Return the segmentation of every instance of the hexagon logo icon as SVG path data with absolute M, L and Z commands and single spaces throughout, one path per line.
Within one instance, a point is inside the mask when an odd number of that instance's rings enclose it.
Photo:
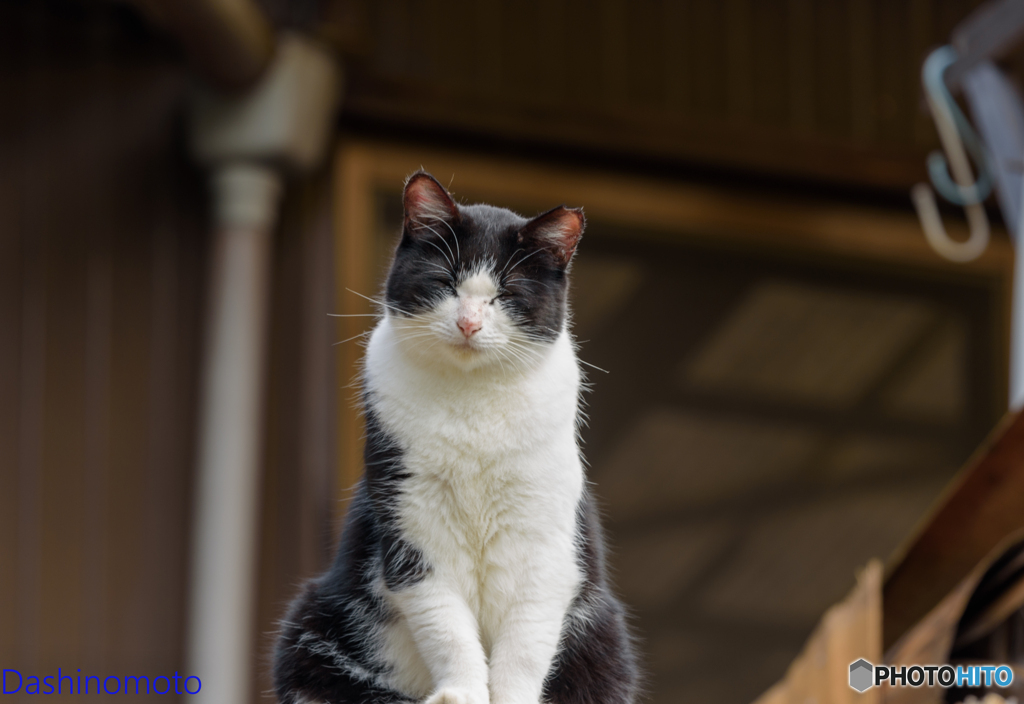
M 849 677 L 849 684 L 852 689 L 862 693 L 873 686 L 872 680 L 873 668 L 872 664 L 862 658 L 850 664 Z

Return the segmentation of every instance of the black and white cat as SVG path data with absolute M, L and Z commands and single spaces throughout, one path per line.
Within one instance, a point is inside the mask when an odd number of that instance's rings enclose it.
M 580 372 L 567 324 L 567 270 L 584 227 L 582 211 L 558 207 L 529 221 L 508 210 L 485 205 L 458 205 L 432 176 L 419 171 L 406 183 L 404 228 L 387 282 L 384 315 L 369 340 L 363 377 L 366 425 L 365 476 L 355 491 L 333 568 L 306 586 L 284 622 L 275 662 L 276 689 L 282 704 L 427 702 L 433 704 L 629 704 L 638 691 L 635 658 L 621 606 L 607 585 L 602 534 L 585 481 L 578 443 Z

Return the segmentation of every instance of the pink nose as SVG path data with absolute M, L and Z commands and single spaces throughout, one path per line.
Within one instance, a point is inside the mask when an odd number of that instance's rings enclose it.
M 458 326 L 466 338 L 469 338 L 481 329 L 482 325 L 480 320 L 478 319 L 466 317 L 460 317 L 457 323 Z

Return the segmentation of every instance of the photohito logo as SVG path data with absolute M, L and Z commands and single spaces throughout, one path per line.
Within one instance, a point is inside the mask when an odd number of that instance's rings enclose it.
M 1007 665 L 932 665 L 892 666 L 874 665 L 863 658 L 850 664 L 849 673 L 849 684 L 851 688 L 861 693 L 872 687 L 887 683 L 891 686 L 939 686 L 945 688 L 953 686 L 964 687 L 994 686 L 1004 688 L 1012 684 L 1014 676 L 1013 669 Z
M 872 686 L 872 677 L 873 665 L 864 659 L 860 659 L 850 665 L 849 683 L 852 688 L 861 693 L 868 689 Z

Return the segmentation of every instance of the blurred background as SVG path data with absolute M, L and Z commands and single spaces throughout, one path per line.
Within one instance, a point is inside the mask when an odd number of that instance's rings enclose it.
M 584 446 L 612 542 L 615 579 L 640 635 L 652 703 L 700 700 L 746 704 L 780 678 L 824 610 L 847 592 L 867 559 L 893 556 L 1006 409 L 1011 248 L 998 224 L 986 254 L 968 265 L 952 265 L 928 249 L 907 194 L 938 141 L 920 91 L 920 64 L 979 3 L 971 0 L 456 0 L 310 0 L 210 1 L 7 0 L 0 5 L 0 667 L 50 674 L 58 667 L 110 674 L 188 672 L 201 531 L 202 399 L 217 280 L 218 192 L 207 185 L 226 157 L 202 146 L 202 94 L 240 100 L 263 79 L 276 38 L 299 32 L 335 63 L 337 98 L 326 110 L 327 137 L 316 159 L 260 152 L 247 160 L 278 173 L 283 194 L 268 243 L 256 414 L 251 562 L 243 564 L 247 701 L 272 701 L 269 664 L 277 621 L 301 582 L 327 566 L 350 488 L 360 472 L 361 428 L 352 385 L 368 318 L 329 318 L 373 309 L 359 294 L 376 294 L 400 226 L 402 179 L 422 165 L 467 202 L 487 201 L 531 214 L 562 203 L 586 208 L 589 226 L 573 272 L 574 327 L 590 381 Z M 1024 51 L 1003 66 L 1011 77 L 1024 76 Z

